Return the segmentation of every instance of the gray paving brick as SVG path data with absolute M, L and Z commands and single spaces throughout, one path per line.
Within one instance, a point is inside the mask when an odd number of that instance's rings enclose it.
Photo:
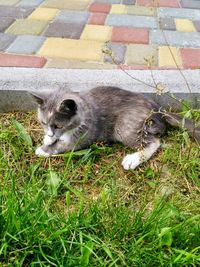
M 7 17 L 1 17 L 0 20 L 0 32 L 2 32 L 10 26 L 14 20 L 13 18 Z
M 159 28 L 163 30 L 174 30 L 172 31 L 176 30 L 176 26 L 173 18 L 160 18 L 159 25 L 160 27 Z
M 196 32 L 185 32 L 169 31 L 153 30 L 151 31 L 150 32 L 150 43 L 152 44 L 165 45 L 169 44 L 171 46 L 184 47 L 188 47 L 199 48 L 200 46 L 200 33 Z
M 193 21 L 193 23 L 196 29 L 196 31 L 200 32 L 200 21 Z
M 75 23 L 75 24 L 70 23 L 54 22 L 50 24 L 49 25 L 48 27 L 43 34 L 44 36 L 53 37 L 58 37 L 74 39 L 79 39 L 85 25 L 83 24 L 79 24 Z
M 181 2 L 181 6 L 185 8 L 189 8 L 200 9 L 200 1 L 196 0 L 182 0 Z
M 5 17 L 9 17 L 17 19 L 24 18 L 25 18 L 34 10 L 33 8 L 25 7 L 20 7 L 4 6 L 0 6 L 0 18 Z
M 80 11 L 69 11 L 66 10 L 59 12 L 60 13 L 56 16 L 55 21 L 58 22 L 64 22 L 69 23 L 69 22 L 73 24 L 74 23 L 83 24 L 87 22 L 89 15 L 89 13 L 88 12 Z
M 200 20 L 200 11 L 198 10 L 193 9 L 179 8 L 166 8 L 162 7 L 164 8 L 158 8 L 158 17 L 165 18 L 173 17 L 176 18 L 183 18 L 195 20 Z
M 25 35 L 27 36 L 18 36 L 14 41 L 7 49 L 6 51 L 8 52 L 22 54 L 33 54 L 37 52 L 45 40 L 45 37 L 37 36 L 31 36 Z
M 121 64 L 124 63 L 124 59 L 126 50 L 126 46 L 122 44 L 110 43 L 107 44 L 108 49 L 112 51 L 114 58 L 114 59 L 117 64 Z M 105 54 L 104 57 L 104 62 L 114 64 L 114 63 L 111 56 Z
M 123 0 L 122 3 L 122 4 L 127 5 L 134 5 L 136 2 L 136 0 Z
M 24 7 L 33 6 L 37 6 L 43 2 L 45 0 L 23 0 L 21 1 L 16 5 L 21 6 L 26 6 Z
M 123 15 L 115 14 L 111 14 L 107 17 L 105 25 L 116 26 L 130 26 L 135 27 L 150 28 L 154 29 L 157 28 L 157 23 L 156 19 L 152 17 L 142 16 L 137 16 L 127 15 L 121 14 Z
M 15 37 L 15 36 L 9 34 L 1 33 L 0 34 L 0 51 L 3 51 L 14 41 Z

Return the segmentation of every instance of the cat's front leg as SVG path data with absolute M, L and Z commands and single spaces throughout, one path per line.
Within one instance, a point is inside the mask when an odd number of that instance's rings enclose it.
M 56 138 L 48 136 L 49 135 L 45 135 L 43 141 L 43 145 L 37 148 L 35 152 L 36 155 L 41 156 L 47 157 L 53 153 L 51 152 L 56 152 L 52 150 L 52 145 L 56 142 Z
M 52 136 L 54 137 L 48 136 L 50 135 L 45 135 L 43 140 L 43 144 L 47 146 L 49 146 L 55 143 L 57 139 L 55 138 L 57 137 Z
M 57 141 L 51 145 L 47 146 L 48 145 L 42 145 L 42 146 L 37 148 L 35 152 L 36 155 L 40 156 L 47 157 L 51 155 L 55 155 L 63 153 L 67 151 L 70 151 L 74 149 L 75 145 L 72 143 L 68 144 L 60 140 L 58 141 Z
M 50 156 L 49 152 L 47 148 L 49 147 L 45 145 L 41 145 L 43 146 L 38 147 L 35 152 L 36 155 L 38 156 L 45 157 L 49 157 Z

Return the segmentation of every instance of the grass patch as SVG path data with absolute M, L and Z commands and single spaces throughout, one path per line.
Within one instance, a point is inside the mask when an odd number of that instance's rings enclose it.
M 187 138 L 183 133 L 176 131 L 170 131 L 164 140 L 162 148 L 154 158 L 134 171 L 124 171 L 121 166 L 122 157 L 130 150 L 118 144 L 111 147 L 103 144 L 94 145 L 87 149 L 73 153 L 67 153 L 61 156 L 45 159 L 36 157 L 34 153 L 35 147 L 41 143 L 42 131 L 37 122 L 35 114 L 31 113 L 0 114 L 0 266 L 148 266 L 200 266 L 200 202 L 199 198 L 200 186 L 200 156 L 199 147 Z

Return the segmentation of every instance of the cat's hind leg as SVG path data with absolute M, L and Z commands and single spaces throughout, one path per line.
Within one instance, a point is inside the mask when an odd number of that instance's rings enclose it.
M 148 145 L 139 151 L 132 154 L 129 154 L 125 156 L 122 162 L 122 165 L 125 170 L 129 170 L 129 169 L 133 170 L 134 169 L 141 164 L 146 161 L 150 159 L 155 152 L 157 151 L 160 146 L 160 139 L 158 138 L 154 138 Z

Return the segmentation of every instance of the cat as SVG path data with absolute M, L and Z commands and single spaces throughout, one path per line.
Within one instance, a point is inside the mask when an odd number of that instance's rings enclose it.
M 128 91 L 115 87 L 96 87 L 89 91 L 80 93 L 67 91 L 63 89 L 46 95 L 32 94 L 38 104 L 38 118 L 44 130 L 43 145 L 36 149 L 36 155 L 46 157 L 73 150 L 79 150 L 87 147 L 96 142 L 120 142 L 125 145 L 139 151 L 125 156 L 122 161 L 122 165 L 125 170 L 134 169 L 142 163 L 148 160 L 160 148 L 160 138 L 166 131 L 167 124 L 174 126 L 181 127 L 182 123 L 182 117 L 176 114 L 168 113 L 162 111 L 158 104 L 142 95 Z M 190 134 L 200 143 L 200 126 L 194 132 L 193 121 L 186 119 L 184 126 Z

